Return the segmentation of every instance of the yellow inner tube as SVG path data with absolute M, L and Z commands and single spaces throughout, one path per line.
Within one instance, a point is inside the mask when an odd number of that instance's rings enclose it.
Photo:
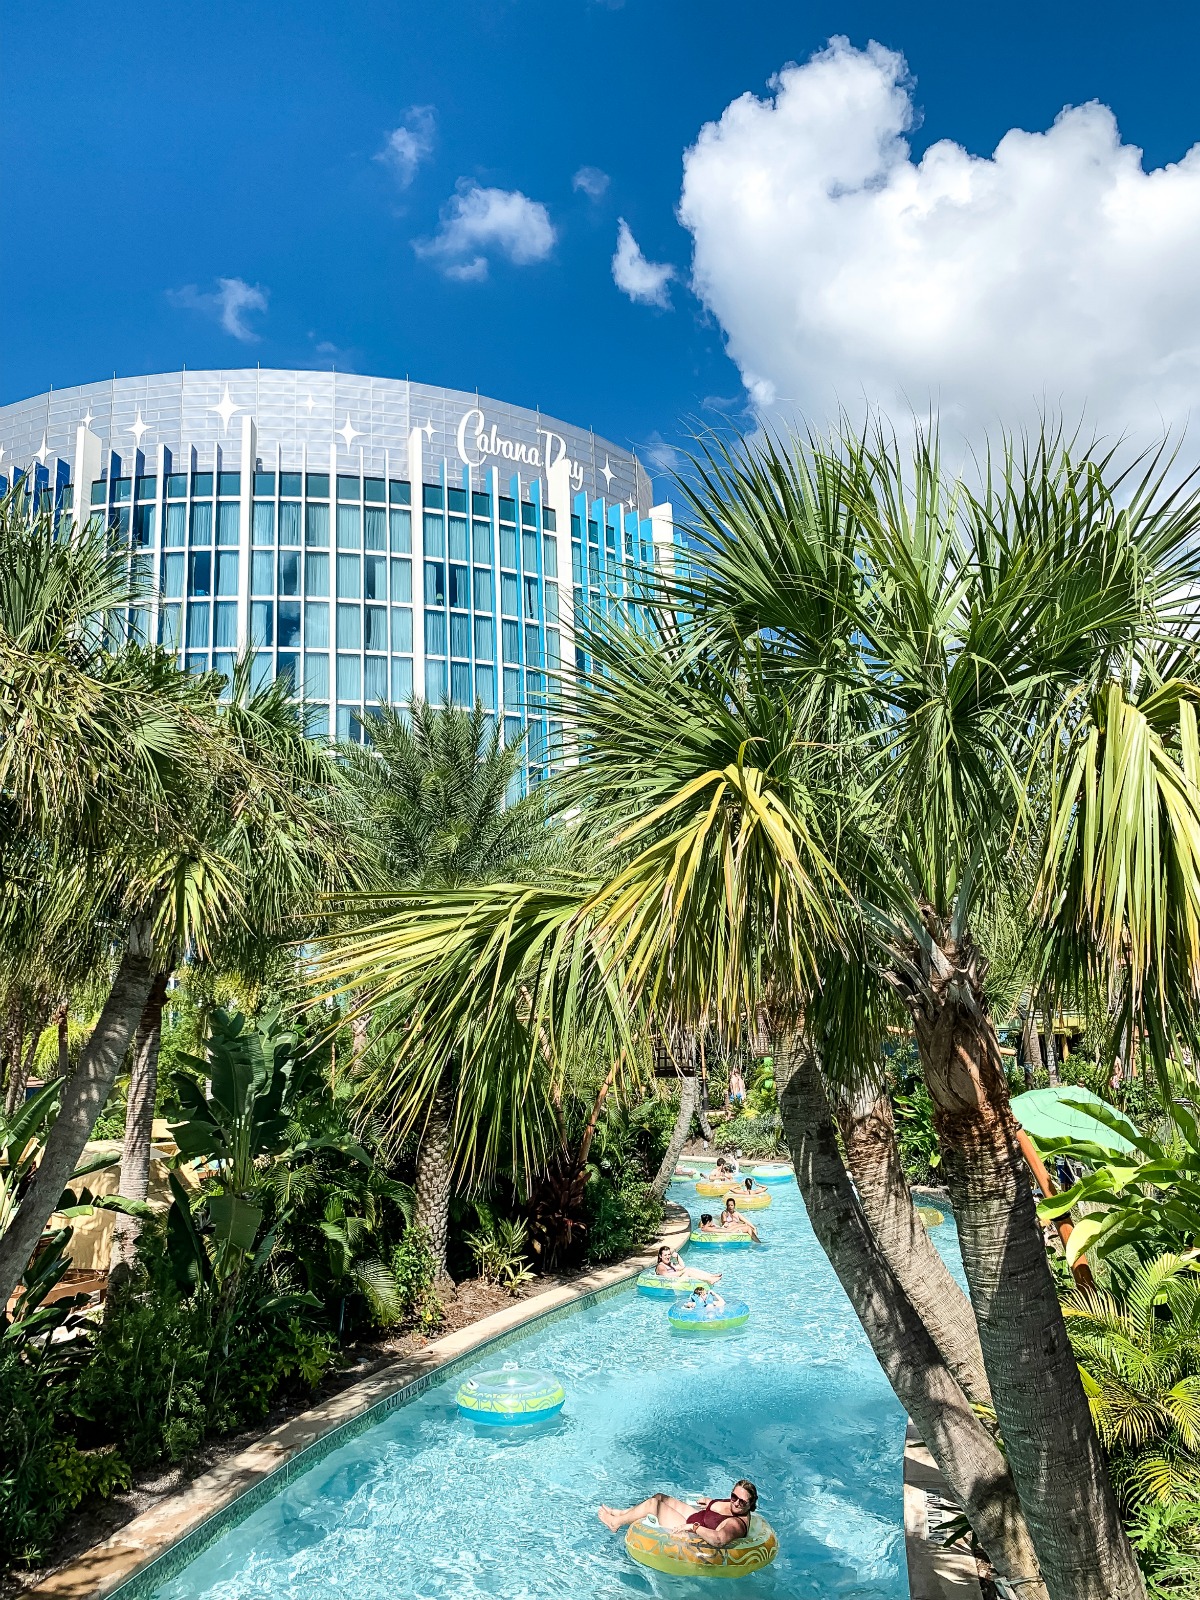
M 735 1186 L 736 1180 L 729 1179 L 715 1180 L 711 1178 L 704 1178 L 697 1181 L 695 1186 L 697 1195 L 705 1197 L 723 1197 L 731 1188 Z
M 733 1188 L 726 1191 L 724 1198 L 727 1199 L 732 1195 L 736 1202 L 736 1207 L 739 1212 L 768 1209 L 771 1205 L 771 1196 L 767 1194 L 747 1194 L 744 1189 Z
M 770 1525 L 756 1513 L 752 1513 L 747 1536 L 722 1548 L 712 1546 L 699 1539 L 688 1528 L 672 1530 L 664 1528 L 652 1517 L 641 1519 L 628 1528 L 625 1541 L 627 1553 L 640 1564 L 669 1575 L 732 1578 L 747 1576 L 769 1565 L 778 1555 L 778 1539 Z

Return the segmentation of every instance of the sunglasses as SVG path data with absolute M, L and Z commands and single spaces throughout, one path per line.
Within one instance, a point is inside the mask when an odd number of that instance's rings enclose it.
M 731 1506 L 741 1505 L 747 1507 L 750 1505 L 749 1497 L 736 1492 L 731 1494 L 730 1499 Z

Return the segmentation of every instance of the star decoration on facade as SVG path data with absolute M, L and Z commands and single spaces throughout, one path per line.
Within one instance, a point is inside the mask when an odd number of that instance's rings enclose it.
M 601 474 L 604 478 L 606 483 L 606 488 L 610 488 L 612 480 L 615 475 L 611 470 L 609 458 L 606 455 L 604 467 L 601 470 Z
M 230 421 L 239 408 L 231 399 L 229 392 L 228 384 L 226 383 L 222 399 L 219 404 L 208 409 L 219 415 L 222 419 L 225 433 L 227 433 Z
M 134 434 L 136 447 L 140 450 L 142 437 L 148 427 L 142 419 L 139 406 L 136 414 L 135 423 L 128 429 Z
M 88 410 L 82 419 L 82 424 L 85 428 L 90 429 L 91 424 L 94 419 L 94 417 L 89 405 Z
M 44 432 L 39 450 L 35 454 L 40 464 L 44 466 L 47 458 L 50 453 L 48 445 L 46 432 Z
M 626 503 L 629 512 L 633 513 L 635 509 L 635 505 L 631 496 Z
M 430 418 L 420 431 L 424 432 L 429 440 L 432 441 L 434 429 L 432 421 Z
M 315 402 L 311 392 L 307 396 L 305 404 L 305 409 L 310 417 L 315 407 Z
M 355 437 L 361 436 L 360 431 L 353 428 L 347 412 L 345 424 L 342 429 L 336 431 L 340 437 L 344 439 L 347 452 L 351 448 L 352 442 Z
M 0 444 L 0 462 L 2 462 L 5 454 L 5 448 Z

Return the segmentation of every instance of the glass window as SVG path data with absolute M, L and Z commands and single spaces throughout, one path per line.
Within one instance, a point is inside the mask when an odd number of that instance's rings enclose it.
M 157 492 L 157 475 L 138 476 L 136 487 L 136 496 L 139 501 L 155 500 Z
M 186 656 L 186 671 L 190 674 L 197 676 L 205 674 L 208 669 L 208 657 L 204 652 L 190 653 Z
M 280 497 L 291 497 L 298 498 L 301 494 L 301 474 L 297 472 L 280 472 Z
M 182 605 L 162 605 L 159 610 L 159 641 L 165 648 L 173 650 L 178 649 L 181 639 L 181 621 Z
M 476 562 L 490 565 L 492 557 L 492 532 L 490 523 L 484 522 L 475 522 L 472 526 L 472 540 L 473 558 Z
M 218 603 L 214 606 L 214 648 L 236 649 L 237 644 L 237 617 L 238 609 L 236 603 L 226 601 Z
M 471 499 L 472 514 L 480 517 L 489 518 L 491 510 L 491 497 L 489 493 L 483 492 L 473 492 Z
M 501 522 L 515 523 L 516 517 L 516 507 L 514 498 L 501 496 L 499 500 L 499 518 Z
M 359 655 L 339 654 L 337 658 L 337 695 L 339 700 L 358 701 L 361 696 L 361 661 Z
M 544 506 L 542 510 L 542 516 L 543 526 L 546 531 L 552 532 L 556 531 L 556 513 L 552 507 Z
M 412 698 L 413 686 L 412 659 L 394 657 L 391 662 L 391 702 L 398 704 L 407 702 Z
M 316 739 L 329 737 L 330 717 L 328 708 L 323 706 L 316 706 L 306 709 L 305 730 L 308 737 Z
M 188 585 L 188 594 L 194 596 L 208 596 L 211 591 L 211 554 L 207 551 L 196 551 L 189 554 Z
M 211 496 L 213 492 L 213 474 L 209 472 L 194 472 L 192 476 L 192 493 L 193 497 Z
M 339 549 L 358 550 L 361 546 L 361 513 L 358 507 L 339 505 L 337 509 L 337 543 Z
M 130 529 L 130 511 L 127 507 L 116 512 L 114 523 L 118 536 L 123 540 L 128 540 Z
M 477 567 L 474 571 L 474 602 L 476 609 L 488 612 L 493 611 L 493 590 L 492 573 L 490 569 Z
M 523 565 L 526 572 L 537 572 L 537 548 L 538 542 L 536 534 L 528 533 L 522 533 L 522 551 Z
M 187 491 L 187 477 L 185 473 L 167 475 L 166 483 L 166 491 L 168 499 L 180 499 L 185 498 Z
M 522 680 L 520 671 L 506 668 L 503 673 L 504 706 L 506 711 L 520 711 L 522 703 Z
M 183 546 L 185 541 L 186 508 L 185 504 L 170 504 L 165 508 L 163 543 L 165 547 L 179 548 Z
M 360 491 L 360 480 L 357 474 L 337 474 L 337 497 L 339 501 L 357 501 L 361 498 Z
M 191 516 L 190 542 L 194 545 L 212 545 L 212 532 L 213 510 L 211 502 L 200 502 L 192 505 Z
M 364 698 L 368 701 L 378 702 L 388 699 L 388 662 L 386 656 L 366 656 L 364 663 Z
M 272 551 L 254 551 L 252 555 L 251 592 L 254 596 L 273 594 L 275 558 Z
M 300 594 L 300 555 L 298 551 L 280 550 L 278 557 L 278 591 L 279 595 L 296 596 Z
M 424 595 L 426 605 L 444 606 L 446 602 L 445 567 L 442 563 L 426 561 L 424 565 L 425 575 L 425 584 Z
M 470 664 L 456 662 L 451 664 L 451 697 L 454 703 L 460 705 L 472 705 L 473 699 Z
M 559 597 L 557 584 L 547 582 L 544 587 L 545 597 L 545 615 L 547 623 L 557 623 L 559 619 Z
M 528 666 L 540 666 L 542 662 L 542 643 L 539 627 L 535 624 L 527 624 L 525 628 L 525 640 L 526 662 Z
M 307 477 L 307 496 L 311 499 L 329 499 L 329 474 L 309 473 Z
M 521 522 L 523 527 L 531 528 L 536 526 L 536 507 L 532 504 L 526 502 L 522 502 L 521 507 Z
M 273 501 L 256 501 L 253 506 L 252 517 L 252 541 L 254 545 L 263 546 L 273 545 L 275 538 L 275 505 Z
M 385 499 L 385 479 L 368 477 L 363 480 L 363 499 L 369 503 L 383 503 Z
M 273 496 L 275 489 L 275 472 L 269 472 L 255 471 L 253 478 L 253 491 L 255 496 Z
M 168 555 L 163 558 L 162 567 L 162 592 L 165 597 L 178 598 L 183 596 L 184 562 L 184 555 Z
M 222 471 L 218 476 L 218 482 L 217 487 L 219 496 L 238 496 L 240 492 L 240 472 L 230 472 Z
M 210 606 L 208 602 L 193 602 L 188 605 L 186 643 L 188 648 L 207 648 L 210 638 Z
M 226 682 L 221 694 L 221 698 L 228 698 L 235 670 L 236 658 L 235 654 L 216 654 L 213 659 L 214 670 L 222 674 Z
M 426 513 L 424 517 L 424 542 L 426 555 L 437 557 L 445 555 L 445 525 L 443 517 L 436 514 Z
M 443 509 L 444 505 L 443 492 L 441 486 L 426 484 L 423 487 L 423 505 L 428 508 Z
M 494 621 L 489 617 L 476 617 L 474 621 L 474 644 L 476 657 L 488 661 L 493 661 L 495 653 L 494 646 Z
M 90 503 L 94 506 L 104 506 L 106 502 L 106 492 L 107 484 L 105 479 L 93 481 L 91 488 Z
M 388 618 L 386 606 L 368 606 L 364 609 L 364 648 L 369 651 L 386 651 L 388 647 Z
M 366 555 L 363 559 L 363 593 L 365 599 L 382 601 L 386 602 L 387 564 L 386 558 L 382 556 Z
M 448 542 L 450 559 L 464 562 L 469 560 L 467 525 L 465 520 L 451 517 L 448 523 Z
M 502 567 L 516 568 L 518 564 L 516 534 L 514 529 L 500 527 L 500 563 Z
M 518 580 L 514 575 L 502 574 L 501 579 L 501 609 L 504 616 L 515 617 L 519 615 L 519 593 Z
M 358 743 L 362 743 L 362 729 L 353 708 L 348 706 L 338 706 L 336 713 L 336 731 L 338 740 Z
M 329 544 L 329 508 L 325 505 L 309 504 L 306 509 L 306 544 L 311 547 L 327 548 Z
M 330 641 L 329 618 L 329 606 L 327 602 L 306 600 L 304 610 L 305 645 L 318 648 L 328 647 Z
M 520 662 L 520 628 L 518 622 L 502 622 L 502 651 L 504 661 L 515 664 Z
M 393 601 L 412 601 L 412 561 L 402 557 L 393 557 L 391 561 L 391 597 Z
M 322 700 L 329 697 L 329 654 L 307 651 L 304 658 L 305 670 L 305 694 L 307 698 Z
M 290 649 L 298 647 L 300 642 L 301 616 L 301 609 L 299 600 L 279 601 L 277 608 L 277 644 L 280 649 Z
M 386 551 L 387 545 L 386 512 L 381 508 L 367 506 L 364 512 L 364 547 L 371 551 Z
M 583 581 L 582 548 L 579 543 L 572 542 L 571 551 L 572 573 L 572 580 L 575 585 L 581 585 Z
M 219 502 L 217 510 L 217 544 L 225 546 L 237 546 L 240 539 L 240 506 L 238 502 Z
M 151 503 L 136 506 L 134 512 L 134 543 L 143 547 L 153 544 L 154 536 L 156 506 Z
M 487 710 L 495 712 L 495 670 L 493 666 L 482 666 L 477 666 L 475 674 L 476 695 Z
M 394 554 L 411 554 L 411 511 L 393 509 L 390 513 L 390 547 Z
M 594 545 L 598 544 L 599 538 L 599 526 L 597 521 L 589 519 L 587 524 L 588 530 L 588 540 L 589 544 Z
M 251 605 L 251 644 L 257 646 L 269 646 L 273 643 L 274 621 L 274 605 L 268 601 L 254 601 Z
M 217 553 L 216 564 L 216 593 L 220 596 L 236 596 L 238 592 L 239 554 L 238 550 L 223 550 Z
M 543 542 L 544 572 L 546 576 L 556 578 L 558 574 L 557 553 L 557 540 L 553 537 L 544 537 Z
M 453 657 L 470 658 L 470 618 L 466 615 L 453 614 L 450 619 L 450 652 Z
M 338 555 L 337 560 L 337 593 L 339 598 L 348 599 L 361 599 L 361 557 L 354 555 Z
M 527 619 L 536 620 L 539 616 L 538 593 L 538 579 L 534 576 L 528 576 L 523 579 L 524 597 L 524 614 Z
M 438 611 L 426 611 L 425 616 L 425 648 L 427 654 L 446 655 L 446 619 L 444 614 Z
M 393 652 L 407 654 L 411 653 L 413 645 L 412 610 L 406 607 L 393 607 L 391 611 L 391 648 Z
M 299 502 L 281 502 L 279 510 L 279 544 L 290 547 L 299 546 L 301 542 L 301 508 Z
M 465 512 L 467 508 L 466 491 L 460 488 L 450 488 L 448 492 L 447 503 L 448 510 L 454 512 Z
M 470 573 L 466 566 L 451 564 L 449 568 L 449 599 L 451 607 L 467 610 L 470 604 Z
M 128 477 L 113 479 L 112 490 L 112 499 L 114 503 L 124 503 L 130 501 L 132 488 L 132 479 Z
M 300 676 L 299 665 L 299 655 L 295 653 L 284 654 L 280 653 L 277 657 L 276 676 L 277 680 L 286 680 L 289 692 L 295 695 Z
M 433 705 L 443 705 L 447 698 L 447 682 L 445 662 L 427 660 L 425 667 L 426 689 L 426 700 Z
M 561 668 L 561 651 L 560 634 L 558 630 L 549 627 L 546 631 L 546 664 L 552 671 Z
M 337 644 L 340 649 L 361 649 L 362 639 L 362 617 L 361 608 L 356 605 L 338 604 L 337 609 Z
M 305 552 L 305 595 L 329 596 L 329 555 L 311 552 Z
M 389 499 L 392 504 L 407 506 L 411 505 L 411 485 L 407 481 L 389 480 Z

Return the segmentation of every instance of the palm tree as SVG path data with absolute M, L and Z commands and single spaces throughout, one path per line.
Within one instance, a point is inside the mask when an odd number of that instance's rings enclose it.
M 356 800 L 362 832 L 372 841 L 382 879 L 390 892 L 450 890 L 532 872 L 556 850 L 538 795 L 510 799 L 521 768 L 523 739 L 505 745 L 497 723 L 478 702 L 474 708 L 437 707 L 415 698 L 407 708 L 385 707 L 371 726 L 371 746 L 348 745 L 342 752 L 349 787 Z M 367 1059 L 362 1085 L 368 1103 L 395 1134 L 420 1131 L 416 1181 L 416 1220 L 427 1236 L 439 1278 L 445 1281 L 449 1209 L 455 1167 L 467 1172 L 473 1160 L 469 1149 L 485 1088 L 474 1084 L 464 1042 L 450 1042 L 442 1057 L 412 1070 L 409 1056 L 388 1051 L 390 1035 L 413 1024 L 403 1007 L 374 1018 L 380 1042 Z M 360 917 L 366 904 L 359 900 L 353 908 Z

